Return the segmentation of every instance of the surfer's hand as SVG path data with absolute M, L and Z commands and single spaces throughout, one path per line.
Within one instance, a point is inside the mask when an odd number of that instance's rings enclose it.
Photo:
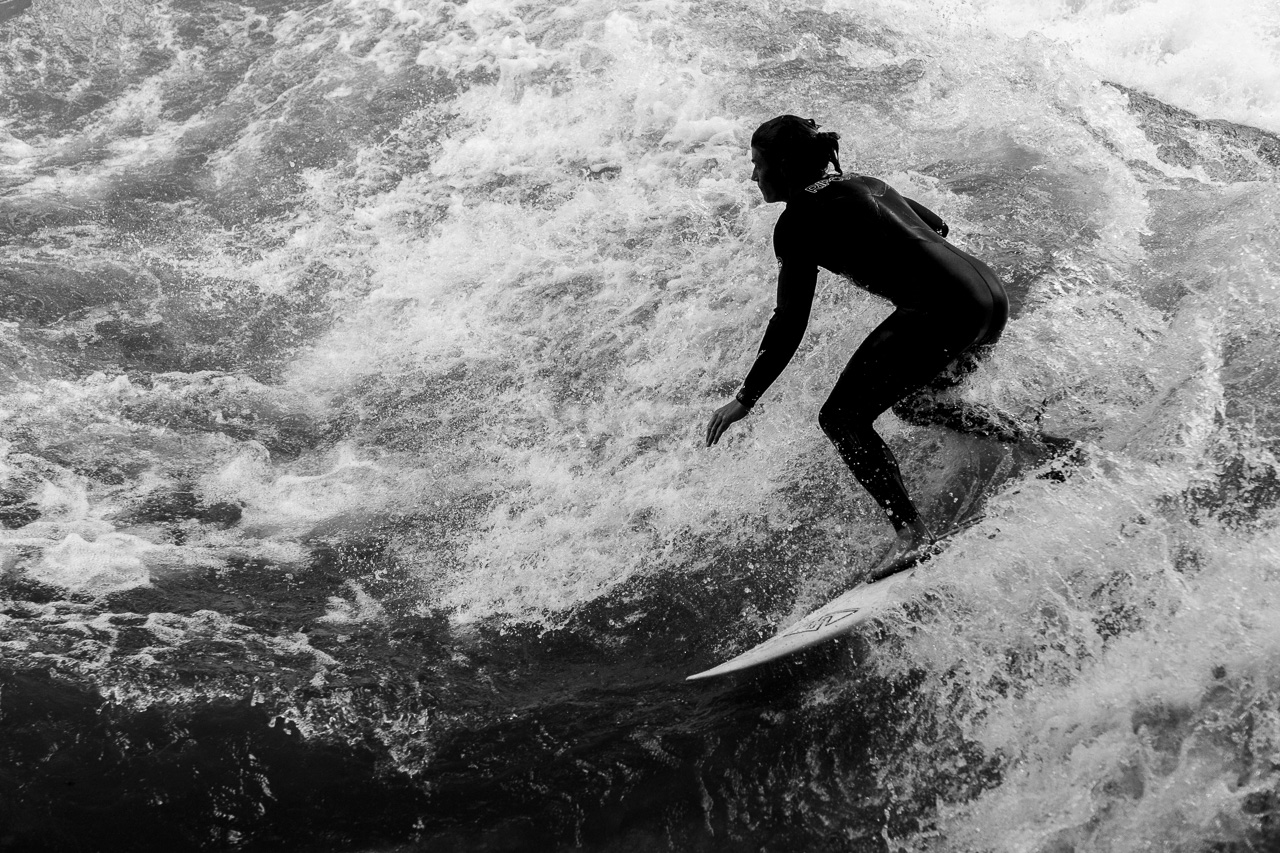
M 709 447 L 717 443 L 721 436 L 730 424 L 745 417 L 749 410 L 734 398 L 728 403 L 715 411 L 712 416 L 706 431 L 706 446 Z

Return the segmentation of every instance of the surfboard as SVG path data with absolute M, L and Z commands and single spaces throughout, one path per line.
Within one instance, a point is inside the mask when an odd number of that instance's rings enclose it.
M 959 526 L 938 539 L 929 557 L 911 568 L 870 583 L 863 583 L 847 591 L 755 647 L 713 668 L 688 676 L 687 681 L 708 679 L 743 671 L 787 656 L 848 633 L 860 625 L 895 608 L 921 587 L 913 580 L 918 572 L 927 569 L 955 536 L 978 523 L 980 518 Z

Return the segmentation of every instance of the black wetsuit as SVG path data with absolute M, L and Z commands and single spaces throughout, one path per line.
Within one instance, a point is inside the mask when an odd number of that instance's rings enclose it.
M 903 196 L 876 178 L 852 175 L 821 180 L 790 198 L 774 229 L 774 250 L 781 262 L 777 302 L 755 362 L 737 398 L 747 406 L 753 405 L 783 370 L 796 351 L 807 326 L 819 266 L 854 280 L 859 286 L 892 302 L 897 309 L 868 336 L 851 358 L 819 414 L 819 423 L 852 471 L 899 529 L 917 519 L 893 454 L 872 426 L 878 415 L 926 386 L 937 388 L 957 383 L 976 350 L 996 341 L 1008 317 L 1008 300 L 998 277 L 984 264 L 946 241 L 947 225 L 929 209 Z M 973 423 L 973 416 L 956 414 L 956 407 L 922 402 L 901 411 L 907 419 Z M 972 431 L 1001 433 L 1008 430 L 997 424 L 975 424 Z

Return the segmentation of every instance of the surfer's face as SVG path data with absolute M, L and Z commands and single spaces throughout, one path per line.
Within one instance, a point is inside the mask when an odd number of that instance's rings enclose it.
M 756 182 L 766 203 L 770 203 L 787 200 L 787 194 L 780 170 L 776 165 L 770 162 L 758 148 L 751 147 L 751 161 L 753 165 L 752 180 Z

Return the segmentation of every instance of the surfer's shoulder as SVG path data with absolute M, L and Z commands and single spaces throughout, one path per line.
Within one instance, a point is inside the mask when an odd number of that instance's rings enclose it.
M 884 196 L 890 189 L 889 185 L 881 179 L 872 176 L 862 175 L 851 175 L 850 184 L 856 186 L 858 190 L 864 192 L 870 196 L 878 198 Z

